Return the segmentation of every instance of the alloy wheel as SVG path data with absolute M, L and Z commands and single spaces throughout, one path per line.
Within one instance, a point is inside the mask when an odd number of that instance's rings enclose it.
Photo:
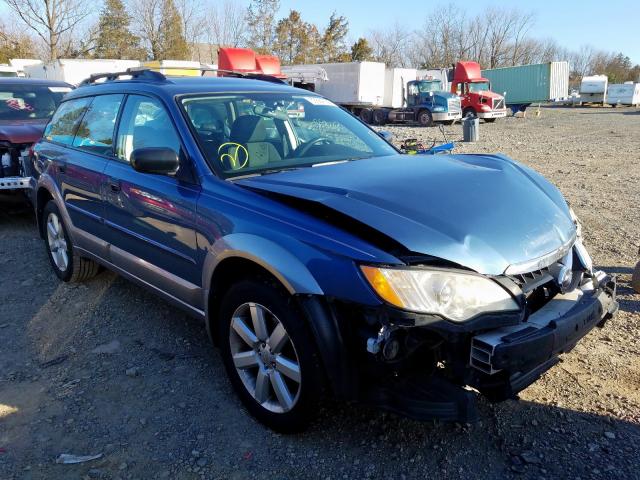
M 269 309 L 260 304 L 249 302 L 241 305 L 236 309 L 232 317 L 229 335 L 230 349 L 234 366 L 244 386 L 256 402 L 271 412 L 282 413 L 290 411 L 296 404 L 300 396 L 301 384 L 300 362 L 294 346 L 283 324 Z
M 69 257 L 67 241 L 66 240 L 62 223 L 56 213 L 50 212 L 47 218 L 46 230 L 47 232 L 47 239 L 50 252 L 56 267 L 62 272 L 67 270 L 69 263 Z

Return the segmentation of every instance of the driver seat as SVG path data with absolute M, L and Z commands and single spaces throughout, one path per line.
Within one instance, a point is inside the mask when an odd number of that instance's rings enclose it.
M 282 157 L 274 145 L 267 140 L 267 119 L 263 117 L 255 115 L 245 115 L 237 118 L 232 124 L 230 134 L 230 142 L 241 144 L 247 149 L 248 155 L 248 161 L 246 167 L 253 168 L 264 166 L 270 163 L 281 161 Z

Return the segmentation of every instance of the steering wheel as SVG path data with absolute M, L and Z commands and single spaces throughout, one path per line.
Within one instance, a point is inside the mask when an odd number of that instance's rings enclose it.
M 331 139 L 324 137 L 318 137 L 302 145 L 296 149 L 296 154 L 301 157 L 304 157 L 305 155 L 313 146 L 322 142 L 325 144 L 331 144 L 335 143 Z

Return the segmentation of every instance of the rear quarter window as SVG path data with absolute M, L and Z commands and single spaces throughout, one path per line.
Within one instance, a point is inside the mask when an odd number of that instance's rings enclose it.
M 75 133 L 80 122 L 88 106 L 91 102 L 91 98 L 79 98 L 64 102 L 59 106 L 46 128 L 43 136 L 46 140 L 65 145 L 72 145 Z

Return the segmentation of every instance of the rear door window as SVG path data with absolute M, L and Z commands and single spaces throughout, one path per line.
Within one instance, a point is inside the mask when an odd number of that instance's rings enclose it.
M 113 136 L 117 115 L 123 100 L 123 95 L 119 94 L 113 95 L 103 95 L 95 97 L 83 118 L 76 132 L 73 146 L 98 154 L 105 155 L 113 155 Z
M 46 128 L 43 136 L 46 140 L 66 145 L 72 145 L 75 133 L 88 105 L 90 104 L 92 98 L 79 98 L 63 102 L 58 108 Z

